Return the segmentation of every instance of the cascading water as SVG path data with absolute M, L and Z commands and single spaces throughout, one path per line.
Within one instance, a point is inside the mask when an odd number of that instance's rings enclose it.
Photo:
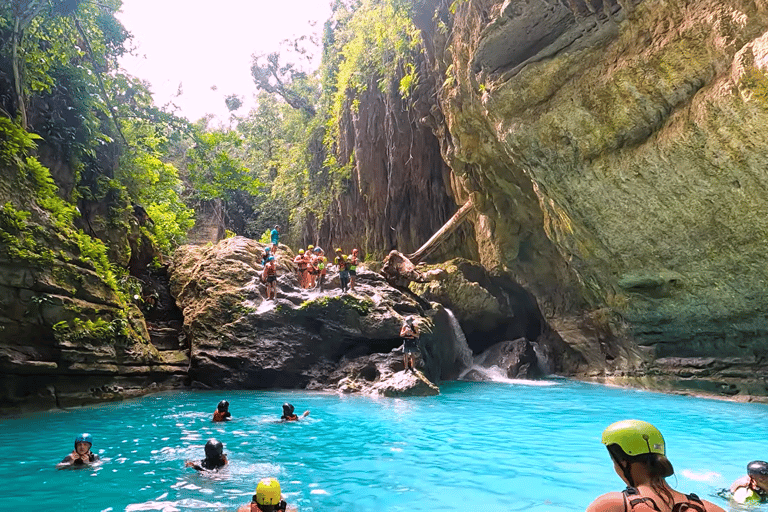
M 445 307 L 445 311 L 448 317 L 450 325 L 454 350 L 458 357 L 458 360 L 461 364 L 461 368 L 459 372 L 459 380 L 474 364 L 472 349 L 468 346 L 466 338 L 457 319 L 451 310 Z

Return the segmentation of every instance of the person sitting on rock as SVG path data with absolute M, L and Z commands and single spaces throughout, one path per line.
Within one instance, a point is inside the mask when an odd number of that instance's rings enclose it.
M 276 300 L 276 291 L 277 271 L 275 263 L 274 256 L 269 256 L 269 257 L 262 273 L 262 279 L 266 284 L 266 300 L 272 299 Z
M 360 262 L 358 256 L 358 249 L 354 248 L 351 255 L 349 257 L 349 263 L 350 285 L 350 290 L 354 291 L 355 287 L 356 277 L 356 269 Z
M 231 414 L 228 410 L 229 406 L 229 401 L 223 400 L 218 403 L 217 409 L 214 413 L 212 422 L 223 422 L 228 420 L 231 418 Z
M 750 462 L 747 466 L 747 475 L 740 478 L 733 483 L 730 488 L 733 500 L 738 503 L 763 503 L 768 501 L 768 462 L 757 460 Z
M 400 337 L 403 338 L 403 351 L 404 371 L 410 370 L 414 371 L 416 370 L 415 366 L 416 358 L 420 353 L 418 346 L 419 336 L 419 329 L 415 324 L 413 316 L 407 316 L 401 328 Z
M 221 442 L 214 438 L 208 440 L 205 446 L 205 458 L 199 462 L 189 461 L 185 462 L 185 467 L 191 467 L 198 471 L 208 471 L 217 470 L 228 464 L 228 460 L 226 456 L 223 452 L 223 446 Z
M 56 467 L 60 469 L 70 467 L 87 466 L 99 460 L 99 456 L 91 451 L 92 443 L 92 436 L 86 432 L 76 437 L 74 443 L 74 451 L 65 457 Z
M 262 254 L 262 258 L 261 262 L 262 266 L 265 265 L 270 255 L 271 248 L 268 246 L 266 246 L 263 251 Z
M 295 410 L 293 405 L 289 403 L 284 403 L 282 407 L 283 411 L 283 415 L 281 417 L 281 421 L 285 422 L 292 421 L 296 421 L 309 415 L 311 411 L 307 410 L 300 416 L 294 415 L 294 410 Z
M 237 512 L 271 512 L 282 511 L 295 512 L 295 508 L 287 508 L 287 504 L 283 499 L 279 482 L 274 478 L 262 478 L 257 485 L 256 492 L 253 496 L 250 504 L 244 505 L 239 508 Z

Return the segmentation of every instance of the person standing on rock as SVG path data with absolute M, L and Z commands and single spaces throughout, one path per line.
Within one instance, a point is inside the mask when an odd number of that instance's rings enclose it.
M 408 371 L 409 367 L 411 371 L 416 371 L 415 364 L 416 358 L 420 353 L 418 346 L 419 336 L 419 328 L 415 325 L 413 316 L 407 316 L 401 328 L 400 337 L 404 339 L 403 350 L 404 371 Z
M 310 247 L 313 249 L 308 249 L 307 253 L 305 254 L 308 258 L 308 288 L 312 289 L 316 287 L 317 276 L 319 275 L 318 264 L 318 255 L 314 252 L 314 248 L 311 244 Z
M 349 262 L 347 257 L 342 254 L 342 249 L 337 247 L 336 251 L 336 257 L 334 260 L 334 262 L 337 267 L 339 273 L 340 285 L 342 293 L 346 293 L 348 289 L 350 277 L 349 268 Z
M 279 232 L 280 226 L 276 224 L 271 232 L 272 254 L 272 255 L 276 254 L 278 246 L 279 240 Z
M 262 266 L 266 264 L 267 260 L 271 254 L 270 253 L 271 247 L 267 245 L 262 253 Z
M 266 284 L 266 301 L 271 298 L 276 300 L 276 286 L 277 274 L 274 256 L 269 256 L 268 258 L 262 274 L 262 279 Z
M 324 284 L 326 273 L 326 257 L 322 255 L 318 255 L 318 262 L 317 264 L 319 276 L 318 283 L 319 290 L 322 292 L 324 291 Z M 319 254 L 317 247 L 314 251 Z
M 353 292 L 355 288 L 356 276 L 356 269 L 360 262 L 358 256 L 358 249 L 354 248 L 351 255 L 349 257 L 349 264 L 350 284 L 350 288 Z
M 297 268 L 297 278 L 300 288 L 307 288 L 307 269 L 308 263 L 305 257 L 305 253 L 304 249 L 299 249 L 297 256 L 294 258 L 294 262 Z

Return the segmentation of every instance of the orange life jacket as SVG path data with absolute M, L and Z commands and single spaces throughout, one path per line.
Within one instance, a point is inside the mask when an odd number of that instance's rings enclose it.
M 220 422 L 225 421 L 226 417 L 225 418 L 225 413 L 217 410 L 214 412 L 213 421 L 216 422 Z

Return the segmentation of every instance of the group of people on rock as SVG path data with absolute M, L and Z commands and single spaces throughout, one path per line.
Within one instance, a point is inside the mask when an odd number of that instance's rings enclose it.
M 269 477 L 260 479 L 250 503 L 239 508 L 237 512 L 262 512 L 291 511 L 282 496 L 279 482 L 275 478 Z M 86 432 L 75 437 L 74 451 L 65 457 L 56 467 L 59 469 L 90 466 L 99 460 L 99 456 L 91 451 L 93 444 L 92 436 Z M 185 461 L 185 467 L 190 467 L 200 472 L 217 471 L 228 465 L 229 461 L 225 453 L 223 444 L 215 438 L 210 438 L 204 448 L 204 458 L 198 461 Z M 229 410 L 229 401 L 223 400 L 218 404 L 211 421 L 218 423 L 230 420 L 232 416 Z M 295 414 L 295 407 L 289 403 L 284 403 L 282 407 L 283 413 L 279 422 L 290 422 L 297 421 L 309 415 L 310 411 L 306 411 L 300 416 Z
M 309 245 L 306 250 L 300 248 L 293 261 L 296 267 L 297 280 L 301 289 L 318 289 L 324 291 L 325 280 L 329 266 L 329 262 L 322 248 Z M 275 257 L 279 242 L 279 225 L 275 225 L 271 232 L 271 246 L 266 246 L 262 254 L 262 262 L 263 267 L 261 279 L 266 286 L 266 299 L 276 299 L 277 287 L 277 267 Z M 343 293 L 355 289 L 357 270 L 360 261 L 358 248 L 354 248 L 349 255 L 343 254 L 342 248 L 336 248 L 333 262 L 339 274 L 340 286 Z

